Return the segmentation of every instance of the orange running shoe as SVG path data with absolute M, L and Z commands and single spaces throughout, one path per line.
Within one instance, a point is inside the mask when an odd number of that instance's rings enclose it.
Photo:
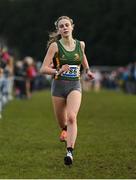
M 60 140 L 61 142 L 65 142 L 67 137 L 67 131 L 66 130 L 62 130 L 60 136 Z

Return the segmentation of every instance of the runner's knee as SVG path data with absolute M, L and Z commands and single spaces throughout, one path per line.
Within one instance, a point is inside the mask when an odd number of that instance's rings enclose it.
M 68 112 L 67 118 L 67 122 L 70 124 L 72 124 L 76 122 L 76 113 L 72 112 L 70 112 L 69 114 Z

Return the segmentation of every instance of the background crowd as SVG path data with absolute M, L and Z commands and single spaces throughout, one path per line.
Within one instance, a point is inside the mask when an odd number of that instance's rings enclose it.
M 95 73 L 95 80 L 91 81 L 88 81 L 88 79 L 82 73 L 83 89 L 87 91 L 93 89 L 96 91 L 98 91 L 102 88 L 104 88 L 110 90 L 121 90 L 128 94 L 136 94 L 136 61 L 132 63 L 129 63 L 128 65 L 120 67 L 102 67 L 104 66 L 98 67 L 92 67 L 92 68 Z
M 51 77 L 47 75 L 44 76 L 39 73 L 39 70 L 41 66 L 41 61 L 38 61 L 33 58 L 29 56 L 22 58 L 24 59 L 16 60 L 12 54 L 11 56 L 10 50 L 5 46 L 1 47 L 0 48 L 0 118 L 2 118 L 2 110 L 5 105 L 14 98 L 23 99 L 30 99 L 34 91 L 50 88 L 51 81 Z M 95 73 L 95 78 L 93 81 L 89 81 L 83 72 L 82 74 L 81 75 L 82 86 L 84 91 L 88 91 L 93 90 L 97 92 L 101 89 L 116 90 L 122 90 L 126 93 L 131 94 L 136 94 L 136 61 L 134 62 L 122 67 L 114 67 L 92 66 L 91 68 Z
M 30 99 L 34 90 L 39 90 L 44 89 L 49 87 L 50 83 L 49 78 L 48 76 L 44 76 L 39 74 L 39 69 L 41 65 L 41 62 L 37 62 L 31 57 L 25 57 L 21 60 L 17 60 L 10 54 L 10 50 L 5 46 L 1 47 L 0 48 L 0 118 L 2 118 L 2 111 L 5 105 L 14 98 L 23 99 Z

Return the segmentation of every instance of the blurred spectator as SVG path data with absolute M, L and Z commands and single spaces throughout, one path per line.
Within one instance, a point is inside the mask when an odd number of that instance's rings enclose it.
M 15 94 L 16 97 L 21 98 L 26 98 L 26 74 L 23 61 L 19 60 L 17 61 L 16 61 L 15 65 L 14 78 Z
M 127 81 L 125 83 L 125 89 L 127 93 L 132 94 L 136 94 L 136 83 L 135 74 L 135 70 L 136 66 L 135 65 L 136 63 L 134 62 L 135 63 L 130 63 L 128 66 L 128 72 L 129 76 Z
M 3 98 L 2 100 L 3 96 L 3 70 L 1 66 L 0 69 L 0 120 L 2 117 L 2 110 L 3 102 L 2 104 Z
M 7 86 L 8 90 L 7 88 L 8 94 L 8 100 L 12 100 L 13 98 L 13 80 L 14 76 L 13 78 L 14 74 L 14 60 L 12 56 L 9 56 L 9 59 L 8 59 L 4 70 L 6 78 L 7 78 Z
M 24 60 L 26 71 L 26 92 L 27 98 L 31 98 L 33 90 L 34 90 L 35 79 L 37 75 L 37 71 L 35 66 L 34 61 L 32 57 L 25 57 Z
M 101 86 L 102 75 L 99 70 L 95 70 L 94 74 L 95 72 L 95 78 L 93 82 L 94 82 L 94 89 L 97 93 L 98 91 L 99 93 Z
M 13 99 L 13 80 L 14 64 L 14 60 L 12 56 L 8 53 L 8 48 L 4 46 L 0 48 L 0 119 L 2 116 L 2 111 L 3 107 L 7 104 L 8 101 Z
M 136 83 L 136 60 L 134 63 L 134 79 Z
M 35 65 L 37 72 L 34 82 L 34 90 L 40 90 L 50 88 L 51 84 L 51 78 L 53 78 L 49 75 L 43 75 L 40 73 L 38 73 L 41 67 L 42 62 L 38 61 L 34 63 L 36 64 Z

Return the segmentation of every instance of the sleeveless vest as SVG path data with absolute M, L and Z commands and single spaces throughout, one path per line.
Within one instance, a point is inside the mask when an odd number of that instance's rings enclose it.
M 70 70 L 68 72 L 64 72 L 64 73 L 54 77 L 55 79 L 62 80 L 79 80 L 80 78 L 80 68 L 82 61 L 83 57 L 83 53 L 81 48 L 80 41 L 76 40 L 76 45 L 74 50 L 72 51 L 67 51 L 60 42 L 61 41 L 57 41 L 58 48 L 58 52 L 55 55 L 54 59 L 53 60 L 54 66 L 58 71 L 62 66 L 63 65 L 68 64 L 70 66 Z

